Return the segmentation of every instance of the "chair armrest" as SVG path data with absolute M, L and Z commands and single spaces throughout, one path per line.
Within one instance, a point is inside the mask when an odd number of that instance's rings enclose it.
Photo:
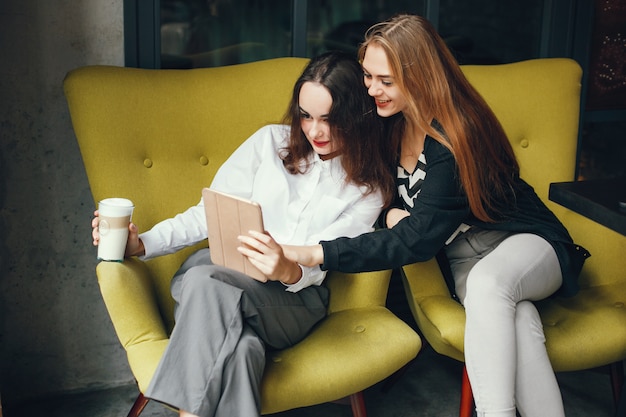
M 136 259 L 127 259 L 123 263 L 113 262 L 100 262 L 96 268 L 96 272 L 102 295 L 107 309 L 120 342 L 126 350 L 134 345 L 149 341 L 167 340 L 167 334 L 163 320 L 159 310 L 153 284 L 148 270 L 143 262 Z
M 379 271 L 356 273 L 345 273 L 334 271 L 330 271 L 326 277 L 325 284 L 329 289 L 331 294 L 328 310 L 329 314 L 340 311 L 379 306 L 385 306 L 392 270 Z
M 409 285 L 412 297 L 416 300 L 433 296 L 438 296 L 447 297 L 454 301 L 451 296 L 440 268 L 435 258 L 428 261 L 411 264 L 402 267 L 402 272 L 405 279 L 405 285 Z
M 409 305 L 419 328 L 434 350 L 441 354 L 463 361 L 465 316 L 465 310 L 461 304 L 452 298 L 438 264 L 435 258 L 425 262 L 420 262 L 404 266 L 402 270 L 403 282 Z

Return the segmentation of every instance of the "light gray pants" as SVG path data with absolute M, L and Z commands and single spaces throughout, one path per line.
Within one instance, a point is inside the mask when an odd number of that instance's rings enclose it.
M 262 283 L 235 271 L 211 264 L 208 248 L 191 255 L 172 280 L 171 289 L 175 302 L 175 325 L 167 348 L 144 396 L 203 417 L 260 416 L 260 383 L 264 368 L 266 347 L 280 349 L 293 345 L 305 337 L 314 325 L 326 315 L 329 291 L 324 287 L 311 286 L 295 293 L 285 291 L 285 286 L 279 282 Z
M 547 241 L 533 234 L 514 234 L 473 228 L 459 236 L 445 249 L 453 274 L 457 293 L 466 310 L 465 349 L 465 358 L 468 375 L 472 386 L 478 416 L 516 417 L 516 408 L 523 417 L 564 417 L 564 412 L 561 394 L 545 348 L 545 339 L 539 314 L 532 302 L 548 297 L 560 287 L 562 280 L 561 270 L 555 251 Z

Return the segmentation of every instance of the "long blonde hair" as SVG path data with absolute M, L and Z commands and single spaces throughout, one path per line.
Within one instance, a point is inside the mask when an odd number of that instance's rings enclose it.
M 403 111 L 400 126 L 391 134 L 392 145 L 398 150 L 402 133 L 421 130 L 448 148 L 454 156 L 458 167 L 460 179 L 472 212 L 480 220 L 494 222 L 514 197 L 511 192 L 514 188 L 515 179 L 519 174 L 519 167 L 511 146 L 502 127 L 496 117 L 482 97 L 469 83 L 449 49 L 431 24 L 420 16 L 403 14 L 396 16 L 387 21 L 376 24 L 367 31 L 364 42 L 359 48 L 359 56 L 362 61 L 368 45 L 374 44 L 383 48 L 394 76 L 394 81 L 407 100 L 407 108 Z M 433 119 L 438 123 L 432 124 Z

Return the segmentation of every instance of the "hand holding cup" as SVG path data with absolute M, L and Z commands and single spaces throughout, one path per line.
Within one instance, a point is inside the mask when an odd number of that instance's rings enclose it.
M 134 206 L 130 200 L 122 198 L 107 198 L 99 202 L 97 214 L 97 220 L 94 218 L 94 244 L 97 243 L 98 247 L 98 259 L 105 261 L 114 261 L 119 262 L 123 261 L 126 250 L 127 242 L 129 234 L 129 227 Z

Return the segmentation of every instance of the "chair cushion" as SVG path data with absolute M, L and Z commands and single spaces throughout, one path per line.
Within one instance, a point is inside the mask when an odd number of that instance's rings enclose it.
M 331 314 L 309 335 L 301 342 L 285 350 L 267 353 L 268 365 L 264 374 L 262 388 L 262 413 L 266 414 L 336 400 L 361 391 L 384 379 L 413 359 L 421 347 L 421 341 L 414 331 L 385 308 L 375 307 L 345 310 Z
M 553 367 L 557 371 L 571 371 L 597 367 L 619 361 L 626 357 L 626 281 L 582 289 L 574 298 L 553 298 L 538 303 L 546 337 L 546 345 Z
M 546 346 L 554 371 L 569 371 L 593 368 L 619 361 L 626 357 L 626 281 L 585 288 L 575 296 L 570 298 L 553 297 L 542 301 L 537 304 L 543 323 L 546 340 Z M 462 306 L 448 295 L 439 293 L 426 293 L 424 282 L 437 280 L 431 276 L 420 272 L 421 263 L 410 265 L 404 277 L 409 303 L 422 333 L 437 352 L 464 362 L 464 346 L 465 312 Z

